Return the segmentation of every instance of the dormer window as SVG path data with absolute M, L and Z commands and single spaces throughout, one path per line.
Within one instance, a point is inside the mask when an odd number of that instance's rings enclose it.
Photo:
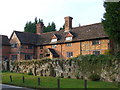
M 72 37 L 66 37 L 66 40 L 72 40 Z
M 73 36 L 69 31 L 66 35 L 66 40 L 72 40 Z
M 57 39 L 52 39 L 51 42 L 57 42 Z
M 51 42 L 57 42 L 57 38 L 58 39 L 56 35 L 54 33 L 51 40 Z

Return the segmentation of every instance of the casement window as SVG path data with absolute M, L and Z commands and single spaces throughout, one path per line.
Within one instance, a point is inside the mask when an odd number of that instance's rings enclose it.
M 32 59 L 32 55 L 25 55 L 25 60 L 31 60 Z
M 92 43 L 92 45 L 95 45 L 100 44 L 100 41 L 98 40 L 93 40 Z
M 33 49 L 34 47 L 32 45 L 28 45 L 28 49 Z
M 52 45 L 52 48 L 56 48 L 58 46 L 56 45 Z
M 66 37 L 66 40 L 72 40 L 72 37 Z
M 11 55 L 11 60 L 17 60 L 17 55 Z
M 40 46 L 40 49 L 43 49 L 43 46 Z
M 69 57 L 73 57 L 73 52 L 66 52 L 66 56 Z
M 72 46 L 72 43 L 66 43 L 66 46 Z
M 40 54 L 40 59 L 43 58 L 43 54 Z
M 93 54 L 96 55 L 100 55 L 100 51 L 93 51 Z
M 17 48 L 17 43 L 13 43 L 15 44 L 11 44 L 11 48 Z
M 57 42 L 57 38 L 53 39 L 52 38 L 51 42 Z

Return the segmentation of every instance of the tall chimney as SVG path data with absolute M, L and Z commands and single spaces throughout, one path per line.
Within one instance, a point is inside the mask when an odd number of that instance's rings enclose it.
M 39 22 L 41 23 L 37 23 L 36 26 L 36 34 L 41 35 L 39 34 L 43 33 L 44 26 L 43 22 Z
M 73 18 L 69 16 L 64 18 L 65 20 L 65 31 L 70 31 L 68 30 L 72 29 L 72 20 Z

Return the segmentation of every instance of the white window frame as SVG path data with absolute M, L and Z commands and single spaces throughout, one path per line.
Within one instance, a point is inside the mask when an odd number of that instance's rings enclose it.
M 100 44 L 100 40 L 93 40 L 92 43 L 92 45 L 99 45 Z
M 57 39 L 52 39 L 51 42 L 57 42 Z
M 72 43 L 66 43 L 66 46 L 72 46 Z
M 66 37 L 66 41 L 71 40 L 72 40 L 72 37 Z
M 102 53 L 99 51 L 93 51 L 94 56 L 95 55 L 100 55 Z M 98 53 L 99 53 L 100 54 L 98 54 Z
M 73 57 L 73 52 L 66 52 L 66 57 L 69 57 L 67 58 Z
M 52 45 L 52 48 L 56 48 L 58 46 L 56 45 Z

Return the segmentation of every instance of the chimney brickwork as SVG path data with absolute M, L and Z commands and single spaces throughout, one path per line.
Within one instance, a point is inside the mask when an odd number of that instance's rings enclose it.
M 65 31 L 70 31 L 68 30 L 72 29 L 72 20 L 73 18 L 69 16 L 64 18 L 65 20 Z
M 43 33 L 44 25 L 42 22 L 41 23 L 37 23 L 36 26 L 36 34 L 41 35 L 39 34 Z

